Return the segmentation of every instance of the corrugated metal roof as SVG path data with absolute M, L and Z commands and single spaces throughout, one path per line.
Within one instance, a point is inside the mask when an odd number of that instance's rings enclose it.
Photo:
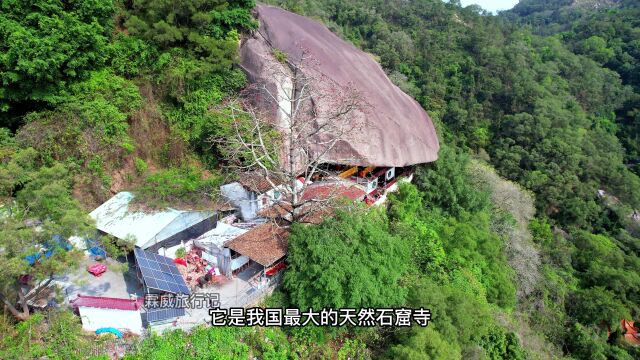
M 129 205 L 134 196 L 131 192 L 120 192 L 91 212 L 90 216 L 96 221 L 96 227 L 101 231 L 121 239 L 130 236 L 134 238 L 138 247 L 146 248 L 171 236 L 214 215 L 214 211 L 198 211 L 178 210 L 169 208 L 155 212 L 147 211 L 129 211 Z
M 247 232 L 249 230 L 239 228 L 222 222 L 218 222 L 215 228 L 208 231 L 200 236 L 193 241 L 197 246 L 204 247 L 208 249 L 212 246 L 219 248 L 223 247 L 226 242 L 231 240 Z
M 85 307 L 109 309 L 135 311 L 139 310 L 143 302 L 142 298 L 136 300 L 119 298 L 99 297 L 78 295 L 78 297 L 70 302 L 75 307 Z

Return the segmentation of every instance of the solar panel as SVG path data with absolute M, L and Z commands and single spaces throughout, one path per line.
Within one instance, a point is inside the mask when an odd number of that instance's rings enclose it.
M 161 262 L 160 267 L 161 271 L 165 273 L 171 274 L 172 272 L 172 267 L 166 264 L 162 263 Z
M 147 321 L 151 323 L 152 322 L 157 322 L 165 320 L 171 319 L 185 315 L 185 308 L 161 308 L 159 309 L 148 309 L 146 313 L 147 313 Z
M 190 294 L 190 291 L 178 269 L 171 259 L 160 255 L 145 251 L 135 247 L 134 252 L 139 269 L 140 268 L 143 279 L 147 287 L 164 292 Z

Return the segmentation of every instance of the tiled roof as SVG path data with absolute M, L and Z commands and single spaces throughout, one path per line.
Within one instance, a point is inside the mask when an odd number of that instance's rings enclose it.
M 300 219 L 300 222 L 303 223 L 319 225 L 325 218 L 333 216 L 335 212 L 334 208 L 328 207 L 318 207 L 308 206 L 302 210 L 303 215 Z
M 355 200 L 362 199 L 366 192 L 360 187 L 354 184 L 353 185 L 333 183 L 316 183 L 307 187 L 302 195 L 302 201 L 314 199 L 319 200 L 326 200 L 332 198 L 336 198 L 345 197 L 351 200 Z
M 76 299 L 72 300 L 71 302 L 74 307 L 86 307 L 121 310 L 136 311 L 142 306 L 143 302 L 142 298 L 135 300 L 129 299 L 115 298 L 103 297 L 85 296 L 79 295 Z
M 272 222 L 260 225 L 237 237 L 226 244 L 227 247 L 243 255 L 247 256 L 252 260 L 264 266 L 269 266 L 279 259 L 286 255 L 287 251 L 287 239 L 289 234 L 288 229 L 281 227 Z
M 291 203 L 282 201 L 274 204 L 266 208 L 261 209 L 257 214 L 260 216 L 270 218 L 286 217 L 290 215 L 293 209 Z
M 624 339 L 628 342 L 634 345 L 640 345 L 640 334 L 638 329 L 635 325 L 634 321 L 622 319 L 621 322 L 621 327 L 624 334 Z
M 273 189 L 272 185 L 267 180 L 264 176 L 256 172 L 248 172 L 239 174 L 239 178 L 238 182 L 244 187 L 248 189 L 259 193 L 263 193 Z M 269 177 L 269 179 L 275 186 L 281 185 L 284 181 Z

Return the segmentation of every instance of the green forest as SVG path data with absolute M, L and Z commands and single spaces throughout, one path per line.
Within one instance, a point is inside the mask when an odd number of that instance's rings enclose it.
M 289 241 L 288 267 L 281 287 L 264 302 L 267 307 L 426 307 L 433 313 L 430 326 L 406 328 L 294 327 L 260 328 L 200 327 L 187 334 L 179 330 L 144 338 L 124 358 L 132 359 L 639 359 L 640 349 L 623 342 L 620 320 L 640 320 L 640 163 L 640 3 L 633 0 L 606 1 L 601 7 L 579 0 L 522 0 L 513 9 L 493 15 L 475 5 L 462 7 L 458 0 L 267 0 L 271 4 L 320 21 L 334 33 L 375 57 L 393 82 L 422 105 L 436 125 L 441 146 L 438 161 L 418 166 L 412 184 L 405 184 L 380 208 L 353 206 L 316 226 L 293 224 Z M 248 81 L 238 65 L 239 39 L 259 26 L 252 14 L 254 0 L 87 0 L 2 0 L 0 4 L 0 294 L 5 309 L 0 320 L 0 359 L 57 359 L 110 358 L 94 351 L 99 341 L 81 331 L 80 320 L 65 309 L 34 313 L 17 305 L 24 299 L 17 279 L 30 266 L 22 260 L 34 246 L 57 234 L 65 236 L 88 234 L 94 230 L 88 212 L 120 189 L 131 189 L 150 203 L 207 207 L 226 177 L 224 154 L 209 139 L 232 135 L 231 118 L 223 105 L 235 100 Z M 42 280 L 78 264 L 73 252 L 60 253 L 45 266 L 30 269 L 34 277 Z M 24 225 L 32 218 L 43 222 L 39 228 Z

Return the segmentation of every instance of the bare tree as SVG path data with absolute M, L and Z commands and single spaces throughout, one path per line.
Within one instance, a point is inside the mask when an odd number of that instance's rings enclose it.
M 289 60 L 280 50 L 274 49 L 274 59 L 267 66 L 267 75 L 270 81 L 252 84 L 242 95 L 240 102 L 230 106 L 233 121 L 234 137 L 222 139 L 212 139 L 224 147 L 228 163 L 240 171 L 256 171 L 263 176 L 273 189 L 280 189 L 282 184 L 286 184 L 290 205 L 284 208 L 296 221 L 311 209 L 310 202 L 318 206 L 330 201 L 333 196 L 305 199 L 303 195 L 309 184 L 308 180 L 324 172 L 322 165 L 328 162 L 344 164 L 358 164 L 358 159 L 350 155 L 340 159 L 341 145 L 345 145 L 347 135 L 362 128 L 362 123 L 368 107 L 358 91 L 350 84 L 340 85 L 317 70 L 317 64 L 304 49 L 298 60 Z

